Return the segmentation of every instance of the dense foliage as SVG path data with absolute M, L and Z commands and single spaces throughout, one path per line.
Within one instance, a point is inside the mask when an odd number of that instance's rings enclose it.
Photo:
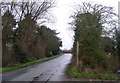
M 53 30 L 52 30 L 48 28 L 45 26 L 41 26 L 41 27 L 37 29 L 39 36 L 40 34 L 42 38 L 44 41 L 45 46 L 46 44 L 46 52 L 47 54 L 45 55 L 50 56 L 51 53 L 55 55 L 59 53 L 60 49 L 59 47 L 63 46 L 62 45 L 62 41 L 55 35 L 60 34 L 55 32 L 57 31 Z
M 114 57 L 116 54 L 116 43 L 114 37 L 109 34 L 106 33 L 110 33 L 111 29 L 114 33 L 115 29 L 114 27 L 114 23 L 113 19 L 110 19 L 114 16 L 115 18 L 115 12 L 114 14 L 111 7 L 107 7 L 102 5 L 87 3 L 84 2 L 82 5 L 78 5 L 77 12 L 72 16 L 74 20 L 71 24 L 72 24 L 73 29 L 75 33 L 74 38 L 74 49 L 73 49 L 75 57 L 74 60 L 76 60 L 76 70 L 80 72 L 91 73 L 104 73 L 105 71 L 112 72 L 112 73 L 117 71 L 117 65 L 116 66 L 112 64 L 117 64 L 117 60 L 118 59 Z M 117 45 L 118 47 L 119 50 L 119 45 Z M 78 56 L 77 53 L 80 54 Z M 113 33 L 112 33 L 113 35 L 115 34 Z M 79 47 L 79 49 L 77 48 Z M 76 54 L 76 50 L 77 52 Z M 112 26 L 109 26 L 110 25 Z M 106 30 L 107 29 L 109 30 Z M 78 51 L 77 50 L 78 49 Z
M 18 65 L 22 63 L 28 62 L 45 57 L 46 57 L 58 54 L 60 50 L 60 48 L 58 47 L 62 46 L 62 42 L 61 42 L 60 38 L 57 37 L 57 34 L 55 30 L 52 30 L 48 28 L 44 25 L 39 25 L 39 22 L 43 24 L 46 18 L 46 14 L 50 8 L 51 9 L 53 6 L 53 2 L 51 1 L 42 1 L 38 3 L 36 2 L 22 2 L 16 3 L 18 2 L 5 3 L 1 3 L 2 10 L 2 27 L 3 25 L 2 34 L 3 32 L 2 39 L 2 43 L 3 41 L 2 48 L 2 53 L 3 67 L 10 66 Z

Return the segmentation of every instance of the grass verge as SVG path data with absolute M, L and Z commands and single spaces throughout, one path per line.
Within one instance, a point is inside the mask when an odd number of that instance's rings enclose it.
M 51 57 L 47 57 L 40 59 L 30 62 L 25 63 L 18 66 L 12 67 L 10 67 L 0 68 L 0 72 L 4 72 L 11 71 L 21 68 L 31 65 L 36 63 L 45 61 L 56 58 L 57 57 L 61 55 L 61 54 L 57 55 Z
M 89 79 L 95 79 L 108 80 L 120 80 L 118 74 L 109 74 L 105 73 L 95 74 L 87 74 L 83 72 L 78 72 L 74 70 L 76 69 L 70 68 L 69 68 L 67 73 L 69 77 L 80 78 L 89 78 L 87 79 L 91 78 Z
M 116 74 L 118 73 L 114 74 L 102 73 L 92 74 L 88 74 L 84 72 L 79 72 L 75 69 L 76 67 L 75 68 L 76 60 L 75 59 L 77 58 L 73 57 L 71 62 L 72 62 L 69 66 L 67 72 L 67 76 L 71 78 L 71 77 L 74 78 L 79 78 L 83 79 L 81 78 L 93 79 L 106 80 L 120 80 L 120 74 Z

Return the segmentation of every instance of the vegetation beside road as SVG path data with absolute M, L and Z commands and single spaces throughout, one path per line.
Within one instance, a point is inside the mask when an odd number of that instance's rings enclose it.
M 115 14 L 112 7 L 108 7 L 101 4 L 96 4 L 83 2 L 82 4 L 78 4 L 76 7 L 76 10 L 72 16 L 73 20 L 70 24 L 72 25 L 71 27 L 75 34 L 74 37 L 73 53 L 74 57 L 72 63 L 74 63 L 74 67 L 73 65 L 69 72 L 69 75 L 75 77 L 91 78 L 108 79 L 118 79 L 117 75 L 116 74 L 120 65 L 119 66 L 120 48 L 120 28 L 115 24 L 117 24 L 117 20 L 113 18 L 117 18 L 117 14 Z
M 75 69 L 75 65 L 73 65 L 73 62 L 69 67 L 67 71 L 67 76 L 71 78 L 72 76 L 72 78 L 76 78 L 85 79 L 83 78 L 90 79 L 94 79 L 107 80 L 120 80 L 119 76 L 120 78 L 120 75 L 116 73 L 116 74 L 102 73 L 95 73 L 97 74 L 93 73 L 89 74 L 91 73 L 79 72 Z
M 87 74 L 83 72 L 78 72 L 73 69 L 69 69 L 68 74 L 70 77 L 79 78 L 83 78 L 96 79 L 109 80 L 118 80 L 118 74 L 110 74 L 106 73 L 96 74 Z
M 52 21 L 54 20 L 49 17 L 48 12 L 49 14 L 52 7 L 53 9 L 54 5 L 54 1 L 52 0 L 48 0 L 46 4 L 46 1 L 41 1 L 40 3 L 36 2 L 13 2 L 15 1 L 7 2 L 3 2 L 0 4 L 1 8 L 2 11 L 4 10 L 4 12 L 2 12 L 1 11 L 2 21 L 2 60 L 2 67 L 11 67 L 11 66 L 23 64 L 28 62 L 28 63 L 33 61 L 36 60 L 51 56 L 52 55 L 56 55 L 60 53 L 60 47 L 62 46 L 62 42 L 60 38 L 56 35 L 60 34 L 55 31 L 57 30 L 53 30 L 48 27 L 45 25 L 46 23 L 47 22 Z M 46 15 L 47 13 L 47 17 Z M 49 21 L 48 20 L 49 18 Z
M 0 68 L 0 72 L 4 72 L 11 71 L 21 68 L 31 65 L 36 63 L 45 61 L 59 57 L 61 54 L 57 54 L 59 55 L 55 55 L 53 56 L 40 59 L 29 62 L 24 63 L 17 66 L 10 67 Z

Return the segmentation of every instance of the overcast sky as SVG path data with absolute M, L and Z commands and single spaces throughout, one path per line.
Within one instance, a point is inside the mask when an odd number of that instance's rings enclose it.
M 54 23 L 50 25 L 47 25 L 52 29 L 56 29 L 58 33 L 59 31 L 60 33 L 58 36 L 62 39 L 63 43 L 63 45 L 62 49 L 70 49 L 72 47 L 74 39 L 73 37 L 74 33 L 73 32 L 69 30 L 70 25 L 67 23 L 69 23 L 71 19 L 69 18 L 72 14 L 74 10 L 75 5 L 81 3 L 85 1 L 85 2 L 89 2 L 101 4 L 107 6 L 114 7 L 116 14 L 118 11 L 118 4 L 119 0 L 56 0 L 56 6 L 52 12 L 55 19 L 55 23 Z

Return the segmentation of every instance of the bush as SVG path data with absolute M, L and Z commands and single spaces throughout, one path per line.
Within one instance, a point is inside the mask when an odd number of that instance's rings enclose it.
M 14 48 L 15 55 L 17 59 L 17 61 L 18 59 L 20 63 L 23 63 L 28 62 L 27 55 L 28 57 L 28 53 L 22 50 L 21 46 L 18 44 L 14 44 L 13 48 Z
M 5 55 L 3 56 L 2 57 L 2 67 L 9 67 L 13 66 L 18 63 L 15 58 L 14 56 L 10 55 Z
M 108 68 L 107 59 L 104 53 L 100 51 L 94 50 L 90 51 L 92 50 L 88 51 L 86 51 L 88 52 L 83 55 L 80 55 L 80 58 L 82 58 L 84 65 L 84 67 L 88 67 L 93 69 L 97 67 L 101 67 L 107 69 Z
M 27 59 L 28 54 L 25 52 L 21 52 L 19 55 L 19 62 L 22 63 L 28 62 L 28 57 Z

